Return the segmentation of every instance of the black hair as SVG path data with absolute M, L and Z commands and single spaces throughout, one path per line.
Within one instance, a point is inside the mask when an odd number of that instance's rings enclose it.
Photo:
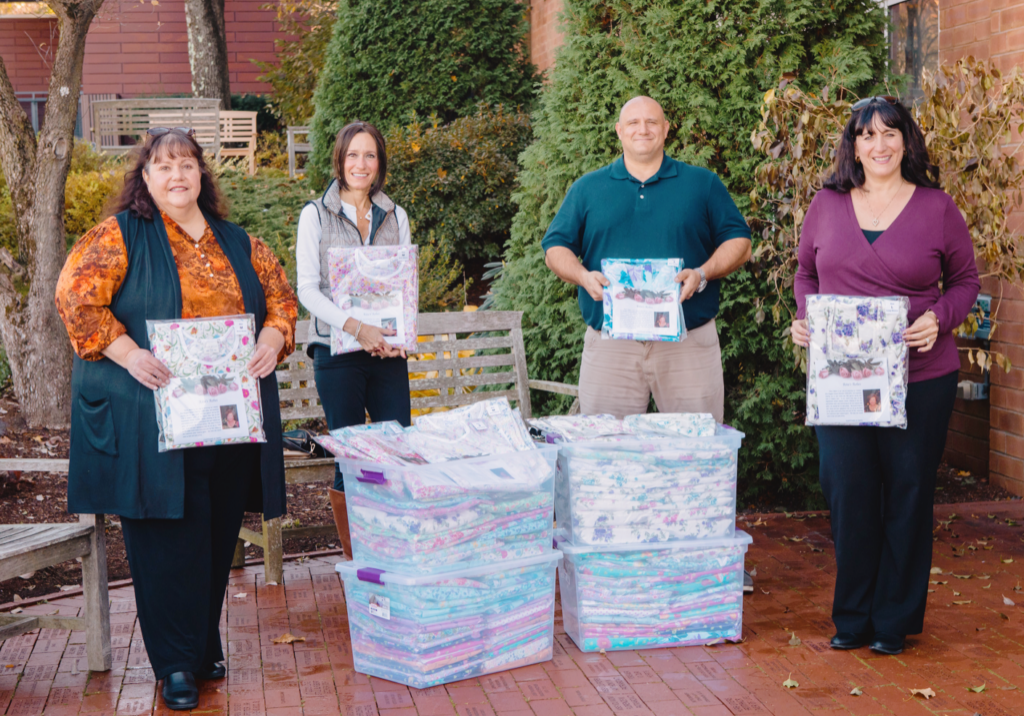
M 929 188 L 938 188 L 939 169 L 930 160 L 923 133 L 906 108 L 898 102 L 893 103 L 878 99 L 853 113 L 843 131 L 836 157 L 833 173 L 824 183 L 824 187 L 842 193 L 848 193 L 854 188 L 863 186 L 865 177 L 862 165 L 856 161 L 855 143 L 858 136 L 872 129 L 876 117 L 886 126 L 901 131 L 904 143 L 904 155 L 901 162 L 901 176 L 909 183 Z

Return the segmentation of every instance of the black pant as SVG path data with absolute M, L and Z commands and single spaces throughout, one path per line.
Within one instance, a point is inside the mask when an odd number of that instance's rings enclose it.
M 932 552 L 933 504 L 936 474 L 943 452 L 957 387 L 957 372 L 942 377 L 909 384 L 907 399 L 908 429 L 863 427 L 816 426 L 820 450 L 820 481 L 831 515 L 831 525 L 838 568 L 832 615 L 837 631 L 857 633 L 917 634 L 922 632 Z
M 184 515 L 183 519 L 121 519 L 126 550 L 133 581 L 139 620 L 147 652 L 157 680 L 179 671 L 197 672 L 223 659 L 219 625 L 234 550 L 242 520 L 250 475 L 260 469 L 259 445 L 244 444 L 187 449 L 184 458 L 185 482 Z
M 394 420 L 407 427 L 411 424 L 411 404 L 407 360 L 398 357 L 381 359 L 363 351 L 331 356 L 328 346 L 314 345 L 314 378 L 329 430 L 364 424 L 368 412 L 373 422 Z M 345 490 L 341 472 L 336 468 L 335 477 L 335 490 Z

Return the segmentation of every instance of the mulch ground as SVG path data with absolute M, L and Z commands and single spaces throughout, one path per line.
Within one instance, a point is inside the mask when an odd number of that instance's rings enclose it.
M 64 475 L 37 473 L 0 473 L 0 524 L 25 523 L 69 522 L 77 519 L 67 513 L 66 499 L 67 481 Z M 0 458 L 66 458 L 68 454 L 68 436 L 66 431 L 29 429 L 19 415 L 17 403 L 8 397 L 0 397 Z M 77 562 L 71 562 L 0 583 L 0 604 L 59 592 L 63 586 L 69 589 L 81 584 L 81 568 Z M 987 481 L 943 464 L 937 476 L 936 502 L 939 504 L 1020 499 L 1000 488 L 990 485 Z M 324 483 L 288 485 L 288 513 L 285 524 L 296 526 L 334 524 Z M 119 522 L 117 516 L 107 516 L 107 531 L 108 576 L 111 581 L 130 578 Z M 283 546 L 286 554 L 308 553 L 338 548 L 334 538 L 313 538 L 286 539 Z M 311 421 L 301 426 L 315 433 L 322 433 L 326 428 L 321 421 Z M 261 528 L 258 515 L 247 515 L 245 525 L 258 532 Z M 246 549 L 248 560 L 262 559 L 262 550 L 251 546 Z

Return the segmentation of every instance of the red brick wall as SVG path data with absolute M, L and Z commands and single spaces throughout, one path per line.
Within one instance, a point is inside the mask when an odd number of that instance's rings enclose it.
M 163 0 L 159 5 L 141 4 L 135 0 L 108 0 L 93 24 L 87 37 L 83 74 L 83 93 L 117 93 L 125 97 L 140 95 L 190 93 L 191 75 L 187 50 L 187 33 L 183 0 Z M 255 79 L 261 72 L 250 60 L 274 61 L 274 39 L 282 36 L 273 10 L 262 9 L 266 0 L 225 0 L 225 18 L 231 88 L 234 93 L 265 93 L 272 89 Z M 50 68 L 39 56 L 33 44 L 50 41 L 50 28 L 56 22 L 43 20 L 0 20 L 0 52 L 16 91 L 46 90 Z
M 999 323 L 991 343 L 991 350 L 1007 355 L 1016 367 L 1008 374 L 998 367 L 991 371 L 990 400 L 986 403 L 957 401 L 947 440 L 946 458 L 952 464 L 980 475 L 982 464 L 986 462 L 990 481 L 1017 494 L 1024 494 L 1024 351 L 1024 294 L 1011 286 L 1002 286 L 1003 302 L 992 307 Z M 940 0 L 940 60 L 949 63 L 968 55 L 981 59 L 990 59 L 1004 73 L 1024 64 L 1024 0 Z M 996 297 L 1000 296 L 1000 286 L 993 281 L 986 281 L 982 291 Z M 980 380 L 976 371 L 970 379 Z M 989 423 L 986 437 L 985 421 Z M 962 380 L 970 376 L 961 373 Z
M 562 43 L 563 36 L 558 29 L 558 15 L 562 10 L 563 4 L 562 0 L 530 0 L 530 41 L 531 59 L 541 73 L 553 66 L 556 50 Z

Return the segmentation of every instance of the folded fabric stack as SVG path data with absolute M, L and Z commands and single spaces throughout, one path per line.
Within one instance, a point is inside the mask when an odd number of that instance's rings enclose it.
M 486 567 L 429 576 L 414 576 L 380 572 L 351 562 L 339 563 L 336 568 L 344 580 L 355 668 L 359 672 L 420 688 L 443 684 L 548 660 L 552 657 L 555 586 L 555 567 L 562 554 L 549 549 L 544 555 Z
M 717 426 L 715 435 L 703 437 L 671 437 L 658 433 L 646 438 L 636 434 L 604 437 L 596 440 L 560 443 L 558 476 L 555 491 L 555 511 L 559 526 L 565 529 L 569 540 L 576 545 L 641 543 L 731 536 L 734 529 L 737 459 L 742 433 L 723 426 Z
M 354 561 L 337 565 L 345 580 L 356 670 L 421 688 L 550 659 L 553 641 L 554 567 L 561 554 L 552 549 L 556 446 L 536 446 L 518 414 L 503 397 L 446 412 L 421 416 L 411 429 L 391 422 L 336 430 L 317 440 L 336 455 L 344 480 Z
M 558 540 L 564 558 L 559 568 L 561 603 L 564 629 L 583 652 L 693 645 L 719 640 L 738 640 L 742 634 L 742 592 L 744 556 L 752 538 L 738 530 L 733 537 L 712 540 L 667 542 L 656 545 L 613 545 L 598 547 L 582 547 Z
M 560 569 L 564 627 L 582 651 L 638 648 L 703 643 L 716 639 L 738 639 L 741 632 L 743 557 L 749 537 L 735 533 L 737 458 L 743 434 L 727 426 L 717 425 L 710 414 L 651 414 L 628 416 L 620 422 L 611 416 L 559 416 L 530 421 L 537 438 L 560 446 L 554 499 L 561 548 L 567 556 Z

